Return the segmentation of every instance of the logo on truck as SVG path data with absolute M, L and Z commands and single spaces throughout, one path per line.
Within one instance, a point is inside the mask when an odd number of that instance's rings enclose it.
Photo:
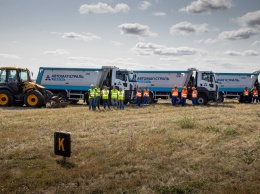
M 83 79 L 84 77 L 85 76 L 74 74 L 53 74 L 55 75 L 50 75 L 52 76 L 48 75 L 46 76 L 45 80 L 52 81 L 60 81 L 73 80 L 71 81 L 76 80 Z
M 151 83 L 153 81 L 167 81 L 170 79 L 167 77 L 138 77 L 137 80 L 137 82 L 144 83 Z

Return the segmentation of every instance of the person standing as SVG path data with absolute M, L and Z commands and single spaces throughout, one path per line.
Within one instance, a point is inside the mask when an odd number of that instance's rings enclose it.
M 143 92 L 143 94 L 144 106 L 147 106 L 148 104 L 149 94 L 149 90 L 147 86 L 146 86 Z
M 138 107 L 140 107 L 142 98 L 142 95 L 141 86 L 139 86 L 136 94 L 137 102 Z
M 196 106 L 197 104 L 198 93 L 195 87 L 193 85 L 192 90 L 192 102 L 193 106 Z
M 97 107 L 100 111 L 100 103 L 101 93 L 101 89 L 99 88 L 99 84 L 96 84 L 95 93 L 96 97 L 95 98 L 95 107 Z
M 252 95 L 252 102 L 253 104 L 255 100 L 257 104 L 258 102 L 258 91 L 255 86 L 254 88 L 253 86 Z
M 111 103 L 113 107 L 113 109 L 118 108 L 117 100 L 118 98 L 118 91 L 114 85 L 113 88 L 111 91 Z
M 88 95 L 89 109 L 89 110 L 93 109 L 91 110 L 95 110 L 95 91 L 94 86 L 92 83 L 91 86 L 89 87 L 91 87 L 88 91 Z
M 122 109 L 123 111 L 124 107 L 124 92 L 120 86 L 118 93 L 118 103 L 119 109 Z
M 172 90 L 172 106 L 176 106 L 176 104 L 178 96 L 178 90 L 177 85 L 174 85 L 174 88 Z
M 106 106 L 107 104 L 109 111 L 110 109 L 109 94 L 109 89 L 108 91 L 107 86 L 104 86 L 104 87 L 101 93 L 102 97 L 103 105 L 105 112 L 106 110 Z
M 247 87 L 246 86 L 243 92 L 243 102 L 246 103 L 250 103 L 249 91 Z
M 186 106 L 186 101 L 188 93 L 187 88 L 188 87 L 184 86 L 181 92 L 181 104 L 182 106 Z

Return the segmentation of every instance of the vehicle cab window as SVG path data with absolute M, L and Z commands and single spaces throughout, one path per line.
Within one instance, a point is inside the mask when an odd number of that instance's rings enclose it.
M 0 70 L 0 83 L 5 83 L 6 81 L 6 70 L 4 69 L 5 70 Z
M 21 70 L 19 73 L 19 74 L 21 81 L 22 82 L 26 81 L 30 81 L 30 79 L 28 75 L 28 72 L 25 70 Z
M 15 70 L 9 70 L 8 80 L 9 84 L 11 82 L 16 82 L 17 83 L 18 82 L 17 71 Z

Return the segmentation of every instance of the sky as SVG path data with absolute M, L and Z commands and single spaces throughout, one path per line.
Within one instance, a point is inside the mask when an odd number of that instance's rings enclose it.
M 252 72 L 260 70 L 260 0 L 150 0 L 144 1 L 136 0 L 32 0 L 0 0 L 0 66 L 28 67 L 36 76 L 40 67 L 72 67 L 99 68 L 103 66 L 115 66 L 126 69 L 135 70 L 142 70 L 146 69 L 153 70 L 185 70 L 189 68 L 196 68 L 200 70 L 210 70 L 216 72 Z

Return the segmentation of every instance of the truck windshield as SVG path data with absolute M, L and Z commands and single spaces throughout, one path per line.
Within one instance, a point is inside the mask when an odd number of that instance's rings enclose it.
M 202 73 L 202 80 L 204 80 L 208 82 L 215 82 L 215 75 L 212 73 Z
M 136 82 L 136 74 L 132 73 L 134 72 L 129 72 L 128 77 L 129 77 L 129 81 L 132 82 Z

